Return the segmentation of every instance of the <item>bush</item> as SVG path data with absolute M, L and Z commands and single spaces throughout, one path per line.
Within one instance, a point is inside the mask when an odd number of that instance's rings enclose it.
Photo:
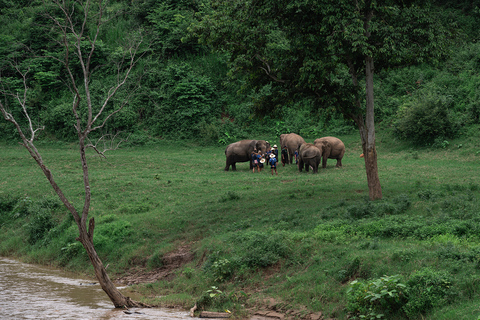
M 356 316 L 365 319 L 380 319 L 386 314 L 397 314 L 404 304 L 406 300 L 405 291 L 407 286 L 400 282 L 401 278 L 398 274 L 393 276 L 386 276 L 368 281 L 355 280 L 350 283 L 347 290 L 347 309 Z
M 417 145 L 431 145 L 436 141 L 444 141 L 448 138 L 454 138 L 459 131 L 459 126 L 454 120 L 454 116 L 451 110 L 453 102 L 450 98 L 431 93 L 418 97 L 414 100 L 400 107 L 397 113 L 397 118 L 394 124 L 396 135 L 402 139 L 410 141 Z
M 221 245 L 211 245 L 209 251 L 213 252 L 203 266 L 204 271 L 210 273 L 216 281 L 223 281 L 229 279 L 233 274 L 239 270 L 244 271 L 271 266 L 276 263 L 282 258 L 289 256 L 291 252 L 288 240 L 283 233 L 272 232 L 248 231 L 237 231 L 226 236 Z
M 406 293 L 408 301 L 403 308 L 403 310 L 409 318 L 416 318 L 420 314 L 424 314 L 435 307 L 440 306 L 444 306 L 450 303 L 454 300 L 455 295 L 450 278 L 447 274 L 441 271 L 436 271 L 430 268 L 424 268 L 411 276 L 407 283 L 407 288 Z
M 28 241 L 30 244 L 34 244 L 38 241 L 44 238 L 47 233 L 55 226 L 55 222 L 52 216 L 52 213 L 44 209 L 38 211 L 34 214 L 32 216 L 31 222 L 27 225 L 28 235 Z
M 16 205 L 19 201 L 19 198 L 8 195 L 1 195 L 0 198 L 0 226 L 7 222 L 11 217 L 11 213 Z

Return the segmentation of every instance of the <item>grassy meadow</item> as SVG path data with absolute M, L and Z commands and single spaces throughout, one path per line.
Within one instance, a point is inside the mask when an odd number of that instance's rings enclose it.
M 480 139 L 473 137 L 450 141 L 437 149 L 415 149 L 381 133 L 377 138 L 378 164 L 384 199 L 373 202 L 369 201 L 364 163 L 358 134 L 339 136 L 347 146 L 342 168 L 335 168 L 335 160 L 329 160 L 326 169 L 319 169 L 319 174 L 299 172 L 294 165 L 278 166 L 278 177 L 267 167 L 260 173 L 251 173 L 247 163 L 237 164 L 237 172 L 225 172 L 224 146 L 201 146 L 185 142 L 159 141 L 148 145 L 127 147 L 108 153 L 106 160 L 91 152 L 88 159 L 93 196 L 91 214 L 96 220 L 94 242 L 103 261 L 114 278 L 133 268 L 144 267 L 149 270 L 162 267 L 162 256 L 181 246 L 186 246 L 195 253 L 195 259 L 178 270 L 174 278 L 128 288 L 146 302 L 159 305 L 180 305 L 189 309 L 195 304 L 206 310 L 231 310 L 237 318 L 245 316 L 248 309 L 261 305 L 264 298 L 273 298 L 278 311 L 300 310 L 296 317 L 319 311 L 334 318 L 395 319 L 476 319 L 480 317 Z M 88 260 L 76 240 L 76 227 L 70 216 L 56 198 L 46 179 L 24 148 L 4 143 L 0 148 L 0 255 L 18 257 L 29 262 L 55 265 L 79 272 L 91 273 Z M 62 143 L 43 143 L 38 147 L 61 187 L 77 208 L 83 207 L 83 184 L 76 146 Z M 265 137 L 272 143 L 279 143 L 272 137 Z

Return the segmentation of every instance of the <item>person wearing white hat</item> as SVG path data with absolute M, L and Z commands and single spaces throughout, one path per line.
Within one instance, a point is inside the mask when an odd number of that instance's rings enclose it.
M 271 153 L 273 154 L 270 154 L 270 158 L 269 161 L 271 168 L 271 172 L 272 176 L 274 171 L 275 171 L 275 174 L 278 175 L 277 168 L 276 169 L 277 157 L 276 159 L 275 154 Z
M 278 163 L 278 148 L 276 144 L 273 146 L 273 151 L 272 149 L 273 155 L 274 153 L 277 160 Z

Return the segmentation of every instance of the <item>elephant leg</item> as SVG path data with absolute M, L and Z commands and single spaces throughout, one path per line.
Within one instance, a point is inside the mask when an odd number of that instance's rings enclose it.
M 229 171 L 230 164 L 227 159 L 226 164 L 224 171 L 225 169 L 225 171 Z
M 342 167 L 342 164 L 341 159 L 337 159 L 337 162 L 336 167 Z
M 324 156 L 322 159 L 322 167 L 325 168 L 326 168 L 327 161 L 327 157 Z
M 232 171 L 236 171 L 236 163 L 232 163 Z

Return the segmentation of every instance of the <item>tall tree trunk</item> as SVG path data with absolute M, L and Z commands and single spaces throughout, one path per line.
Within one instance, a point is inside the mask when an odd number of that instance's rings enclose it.
M 355 113 L 347 113 L 354 121 L 358 127 L 362 143 L 362 150 L 363 150 L 370 200 L 382 199 L 382 192 L 378 174 L 377 155 L 375 145 L 374 107 L 373 92 L 373 60 L 371 57 L 365 59 L 366 65 L 366 70 L 365 74 L 366 78 L 366 115 L 364 120 L 361 110 L 362 110 L 362 105 L 361 100 L 358 95 L 355 100 Z M 357 70 L 356 70 L 354 62 L 349 59 L 348 64 L 353 85 L 358 88 Z
M 365 131 L 364 137 L 365 141 L 362 141 L 365 163 L 369 193 L 370 200 L 382 199 L 382 192 L 378 174 L 377 155 L 375 144 L 374 108 L 373 78 L 374 70 L 373 57 L 366 57 L 365 61 L 366 65 L 366 115 L 364 131 Z

